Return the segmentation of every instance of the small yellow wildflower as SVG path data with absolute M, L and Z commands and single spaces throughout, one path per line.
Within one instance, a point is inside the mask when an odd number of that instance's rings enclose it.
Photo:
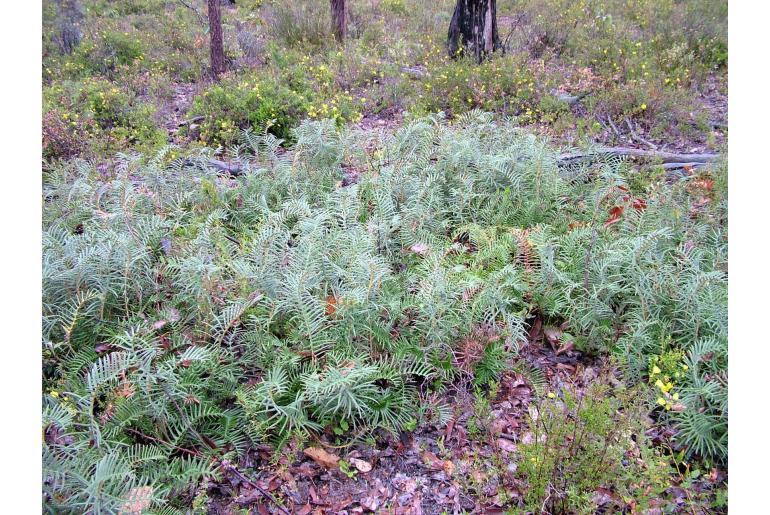
M 678 393 L 674 393 L 672 396 L 673 400 L 677 401 L 678 399 L 679 401 L 679 395 Z
M 646 110 L 647 106 L 646 103 L 642 103 L 640 107 L 642 110 Z
M 661 369 L 657 366 L 654 366 L 652 370 L 652 373 L 655 374 L 659 374 L 661 373 Z
M 51 392 L 50 390 L 50 395 L 55 398 L 57 398 L 59 397 L 59 393 L 57 391 L 53 390 Z
M 663 384 L 662 380 L 658 379 L 655 383 L 656 386 L 661 389 L 661 390 L 665 388 L 664 384 Z
M 547 397 L 552 399 L 556 397 L 556 396 L 553 392 L 549 392 L 547 395 Z
M 664 406 L 666 404 L 666 400 L 664 398 L 660 397 L 657 399 L 657 403 L 662 406 Z

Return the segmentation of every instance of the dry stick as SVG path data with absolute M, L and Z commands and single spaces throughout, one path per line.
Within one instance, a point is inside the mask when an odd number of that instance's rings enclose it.
M 143 438 L 159 443 L 164 444 L 191 455 L 197 457 L 203 457 L 203 455 L 196 451 L 181 447 L 175 445 L 171 443 L 161 439 L 147 435 L 143 433 L 132 428 L 126 428 L 126 430 Z
M 258 490 L 263 495 L 273 502 L 278 510 L 287 515 L 291 515 L 289 511 L 279 504 L 275 497 L 266 490 L 251 480 L 236 468 L 232 463 L 227 460 L 221 460 L 221 466 L 235 474 L 241 481 Z
M 176 409 L 183 421 L 187 427 L 199 440 L 204 446 L 211 448 L 215 448 L 216 446 L 212 446 L 207 439 L 200 434 L 193 426 L 169 390 L 168 385 L 164 384 L 163 386 L 163 390 L 166 395 L 172 403 Z
M 205 19 L 195 7 L 189 4 L 183 0 L 178 0 L 179 3 L 184 6 L 193 11 L 197 16 L 201 24 L 205 27 L 207 26 L 207 22 Z
M 196 123 L 205 119 L 205 116 L 195 116 L 189 119 L 185 120 L 184 120 L 178 123 L 179 128 L 180 127 Z
M 710 163 L 716 161 L 720 155 L 712 153 L 692 154 L 681 154 L 632 148 L 628 147 L 601 147 L 584 152 L 569 153 L 558 156 L 557 162 L 560 166 L 564 166 L 583 161 L 591 161 L 602 155 L 613 155 L 621 157 L 633 157 L 641 159 L 655 160 L 659 160 L 665 163 L 684 163 L 695 162 L 703 164 Z
M 619 139 L 623 139 L 623 136 L 613 122 L 611 118 L 608 114 L 607 119 L 607 120 L 610 125 L 615 133 Z
M 652 148 L 653 150 L 657 150 L 657 146 L 645 139 L 638 135 L 633 128 L 629 118 L 625 118 L 625 122 L 628 127 L 633 139 L 646 144 Z

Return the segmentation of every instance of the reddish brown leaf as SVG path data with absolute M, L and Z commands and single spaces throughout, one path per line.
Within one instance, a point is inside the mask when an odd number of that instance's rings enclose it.
M 438 458 L 435 454 L 430 451 L 426 451 L 422 454 L 422 458 L 425 465 L 434 470 L 442 470 L 444 464 L 443 461 Z
M 337 298 L 334 296 L 326 296 L 326 308 L 325 312 L 328 317 L 334 315 L 337 309 Z
M 97 353 L 101 353 L 106 352 L 112 348 L 112 345 L 106 342 L 101 342 L 95 346 L 95 350 Z
M 531 328 L 529 332 L 529 341 L 534 342 L 539 338 L 543 323 L 542 319 L 539 315 L 533 323 Z
M 618 222 L 619 222 L 624 210 L 624 206 L 614 206 L 609 210 L 610 216 L 605 222 L 603 226 L 608 227 Z
M 308 447 L 303 451 L 305 455 L 309 457 L 319 464 L 329 469 L 335 469 L 339 467 L 339 457 L 330 453 L 323 449 L 318 447 Z
M 632 204 L 633 208 L 637 210 L 637 211 L 641 211 L 647 208 L 647 204 L 646 200 L 640 198 L 636 198 L 633 202 Z
M 551 326 L 546 326 L 543 331 L 546 338 L 549 343 L 554 350 L 556 349 L 560 341 L 563 331 L 559 328 Z

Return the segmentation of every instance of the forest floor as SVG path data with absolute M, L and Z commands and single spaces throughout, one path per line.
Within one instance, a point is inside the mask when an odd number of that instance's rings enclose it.
M 208 485 L 209 513 L 238 514 L 245 507 L 261 514 L 281 513 L 283 508 L 293 514 L 325 514 L 390 513 L 401 515 L 464 513 L 504 514 L 525 494 L 527 487 L 516 474 L 518 466 L 517 443 L 531 443 L 534 435 L 527 422 L 536 388 L 520 374 L 507 371 L 491 394 L 460 385 L 443 394 L 441 399 L 453 407 L 453 416 L 446 426 L 420 426 L 412 433 L 402 432 L 399 437 L 380 433 L 375 444 L 361 443 L 342 445 L 332 431 L 322 434 L 312 448 L 291 442 L 278 454 L 269 444 L 253 450 L 224 474 L 223 480 Z M 694 479 L 685 477 L 687 470 L 672 478 L 663 495 L 649 499 L 649 504 L 642 509 L 635 499 L 624 498 L 607 488 L 596 489 L 591 500 L 600 513 L 701 513 L 718 507 L 716 500 L 727 481 L 727 469 L 716 466 Z M 611 363 L 587 359 L 579 352 L 571 350 L 561 353 L 549 345 L 541 332 L 523 348 L 519 357 L 543 372 L 546 383 L 538 385 L 546 391 L 559 391 L 567 383 L 572 391 L 582 391 L 601 376 L 613 378 L 621 374 Z M 672 447 L 673 430 L 664 424 L 652 424 L 647 434 L 655 445 Z M 628 451 L 628 459 L 639 459 L 639 450 Z
M 106 178 L 119 177 L 127 154 L 135 154 L 143 165 L 158 155 L 162 165 L 174 166 L 202 152 L 228 162 L 236 152 L 249 152 L 248 131 L 277 136 L 284 144 L 276 153 L 290 152 L 302 121 L 333 119 L 335 126 L 391 136 L 415 120 L 437 114 L 462 128 L 464 117 L 481 110 L 540 138 L 560 152 L 596 146 L 618 146 L 663 152 L 728 154 L 727 3 L 719 0 L 498 1 L 499 32 L 506 49 L 481 63 L 447 57 L 444 43 L 454 0 L 352 0 L 349 41 L 339 46 L 329 35 L 328 2 L 317 0 L 283 2 L 255 0 L 222 3 L 228 70 L 218 82 L 209 76 L 205 1 L 128 0 L 121 2 L 44 0 L 43 83 L 43 181 L 57 182 L 86 160 L 100 171 L 99 197 L 111 187 Z M 528 338 L 504 372 L 488 384 L 474 385 L 469 374 L 437 393 L 423 383 L 419 393 L 434 404 L 452 407 L 448 422 L 432 423 L 429 414 L 420 413 L 420 423 L 396 432 L 357 433 L 356 427 L 329 425 L 309 439 L 292 438 L 279 448 L 263 443 L 230 461 L 214 461 L 219 475 L 180 492 L 184 503 L 210 513 L 393 513 L 398 514 L 507 513 L 515 506 L 532 505 L 521 451 L 545 440 L 535 426 L 553 398 L 570 406 L 562 391 L 590 398 L 593 385 L 615 387 L 625 383 L 623 367 L 613 352 L 585 353 L 544 325 L 563 320 L 561 313 L 545 321 L 534 301 L 527 308 Z M 670 358 L 676 373 L 693 351 L 663 333 L 670 328 L 662 323 L 640 365 L 648 443 L 629 438 L 622 465 L 636 464 L 645 475 L 625 481 L 626 491 L 600 487 L 569 502 L 594 506 L 596 513 L 726 513 L 727 482 L 726 449 L 702 457 L 683 447 L 663 411 L 684 409 L 671 386 L 653 381 L 654 359 Z M 706 284 L 728 266 L 721 256 L 721 208 L 724 159 L 712 171 L 684 169 L 681 193 L 688 204 L 668 210 L 682 264 L 694 254 L 692 240 L 700 241 L 713 266 Z M 563 203 L 586 219 L 553 221 L 554 232 L 586 231 L 585 275 L 598 230 L 600 213 L 610 210 L 602 231 L 641 213 L 660 198 L 662 168 L 652 167 L 617 188 L 617 206 L 598 203 L 592 217 L 581 211 L 593 200 L 586 194 Z M 239 177 L 200 178 L 188 193 L 196 201 L 174 231 L 175 245 L 187 245 L 208 233 L 215 205 L 239 215 L 244 201 Z M 69 338 L 77 319 L 45 359 L 54 372 L 43 377 L 47 403 L 60 402 L 59 390 L 82 387 L 78 367 L 104 357 L 103 342 L 75 354 Z M 56 223 L 73 223 L 65 231 L 83 234 L 81 218 L 96 225 L 110 218 L 101 210 L 67 206 L 43 228 L 58 238 Z M 726 440 L 726 414 L 706 392 L 704 403 L 717 429 L 706 436 Z M 365 166 L 346 168 L 351 148 L 339 163 L 343 176 L 336 188 L 360 181 Z M 526 231 L 542 223 L 536 207 L 522 215 L 530 224 L 490 223 L 492 234 L 503 226 Z M 44 442 L 53 449 L 72 445 L 54 423 L 44 428 Z M 702 376 L 726 390 L 726 366 Z M 177 217 L 177 206 L 168 199 L 156 200 L 162 216 Z M 240 295 L 241 291 L 211 293 L 217 308 Z M 137 177 L 131 187 L 151 199 L 151 191 Z M 159 266 L 157 291 L 167 287 L 166 269 Z M 131 313 L 126 300 L 124 309 L 147 323 L 146 305 Z M 364 148 L 367 163 L 380 162 L 374 148 Z M 233 230 L 225 238 L 241 250 L 241 237 Z M 51 319 L 62 319 L 56 291 Z M 242 233 L 244 246 L 254 237 L 251 226 Z M 104 401 L 106 426 L 115 408 Z M 572 434 L 564 440 L 571 453 L 577 439 Z M 218 241 L 212 252 L 222 252 L 230 243 Z M 628 327 L 615 327 L 613 345 Z M 153 437 L 119 442 L 159 443 Z M 537 466 L 549 457 L 527 456 Z M 60 500 L 78 496 L 63 488 Z M 408 246 L 400 257 L 421 253 Z M 572 494 L 566 486 L 557 494 L 566 499 Z M 566 425 L 581 417 L 569 412 Z M 718 292 L 707 300 L 721 303 Z M 221 287 L 214 281 L 201 289 Z

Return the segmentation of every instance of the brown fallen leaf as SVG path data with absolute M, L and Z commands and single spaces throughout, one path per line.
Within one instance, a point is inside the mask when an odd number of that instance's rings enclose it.
M 366 473 L 372 471 L 372 464 L 362 459 L 356 458 L 350 458 L 349 460 L 355 467 L 359 472 Z
M 541 331 L 543 323 L 542 322 L 542 318 L 538 316 L 533 323 L 531 328 L 529 332 L 529 340 L 534 343 L 540 336 Z
M 435 454 L 430 451 L 425 451 L 422 456 L 423 461 L 425 465 L 434 470 L 442 470 L 444 465 L 443 460 L 440 460 Z
M 561 337 L 564 331 L 558 327 L 548 326 L 543 329 L 544 335 L 551 346 L 554 350 L 557 349 L 557 345 L 559 344 Z
M 456 468 L 454 464 L 451 460 L 445 460 L 442 467 L 447 476 L 452 476 Z
M 517 448 L 516 444 L 504 438 L 497 438 L 497 446 L 504 451 L 512 453 L 516 452 Z
M 324 449 L 316 447 L 309 447 L 303 450 L 304 454 L 312 459 L 317 463 L 329 469 L 335 469 L 339 467 L 339 457 L 326 451 Z
M 559 355 L 574 349 L 574 342 L 572 341 L 568 341 L 561 346 L 557 349 L 555 354 L 558 356 Z

